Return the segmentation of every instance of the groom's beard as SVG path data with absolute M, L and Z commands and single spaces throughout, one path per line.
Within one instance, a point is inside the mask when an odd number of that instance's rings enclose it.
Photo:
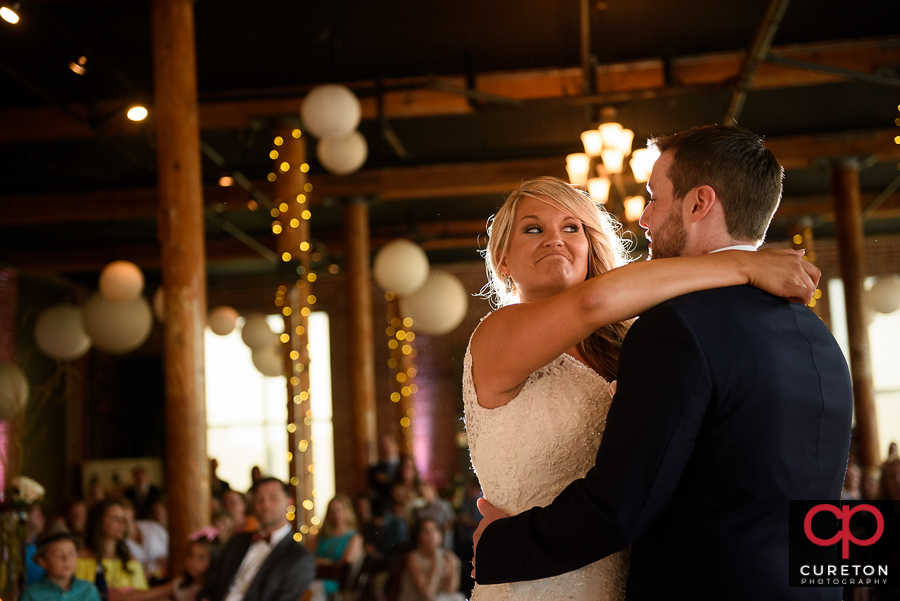
M 652 247 L 651 245 L 649 259 L 671 258 L 680 256 L 686 245 L 687 239 L 687 234 L 680 211 L 673 210 L 663 223 L 659 230 L 651 233 Z

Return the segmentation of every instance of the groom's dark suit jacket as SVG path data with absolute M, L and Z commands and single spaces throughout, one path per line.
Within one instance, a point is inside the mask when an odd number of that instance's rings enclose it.
M 314 579 L 316 570 L 315 559 L 302 544 L 294 541 L 290 533 L 271 550 L 245 594 L 244 601 L 298 601 Z M 226 545 L 214 569 L 208 576 L 204 588 L 198 596 L 199 600 L 216 601 L 223 601 L 227 596 L 231 584 L 251 544 L 252 533 L 241 533 L 233 536 Z
M 846 361 L 827 327 L 807 308 L 742 285 L 681 296 L 649 310 L 638 319 L 627 336 L 620 355 L 618 387 L 594 467 L 585 477 L 570 484 L 548 508 L 537 508 L 490 525 L 479 542 L 476 558 L 477 582 L 486 584 L 542 578 L 573 570 L 632 545 L 627 592 L 628 600 L 659 599 L 724 600 L 841 599 L 841 588 L 788 588 L 788 499 L 838 500 L 848 459 L 852 408 L 851 383 Z

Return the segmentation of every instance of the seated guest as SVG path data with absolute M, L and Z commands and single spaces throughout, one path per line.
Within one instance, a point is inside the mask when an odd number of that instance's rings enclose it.
M 126 489 L 123 496 L 133 504 L 136 517 L 136 519 L 143 520 L 149 517 L 150 510 L 153 504 L 161 499 L 162 493 L 160 488 L 150 483 L 146 470 L 142 465 L 133 466 L 131 473 L 132 479 L 132 486 Z
M 391 436 L 387 435 L 380 440 L 380 462 L 369 467 L 367 473 L 369 486 L 373 493 L 373 509 L 379 512 L 386 508 L 390 500 L 392 487 L 396 479 L 397 471 L 400 461 L 398 442 Z
M 218 538 L 221 543 L 224 544 L 234 535 L 234 520 L 229 512 L 221 510 L 213 513 L 211 523 L 213 528 L 215 528 L 218 534 Z
M 38 502 L 29 507 L 26 515 L 25 530 L 25 555 L 26 585 L 30 585 L 42 580 L 44 576 L 44 571 L 34 559 L 37 550 L 36 541 L 40 533 L 44 530 L 45 518 L 41 505 Z
M 392 500 L 386 507 L 381 509 L 381 513 L 377 510 L 373 510 L 373 528 L 366 534 L 367 552 L 380 555 L 387 559 L 391 559 L 398 553 L 404 551 L 409 539 L 409 524 L 405 517 L 404 510 L 401 505 Z
M 255 486 L 263 478 L 261 470 L 259 466 L 254 465 L 251 469 L 251 488 Z
M 860 488 L 862 471 L 859 464 L 854 461 L 850 461 L 847 468 L 844 485 L 841 492 L 841 500 L 862 500 L 862 495 Z
M 244 495 L 237 490 L 228 489 L 223 492 L 222 501 L 223 509 L 231 515 L 234 520 L 233 532 L 254 532 L 258 530 L 259 525 L 255 517 L 247 515 L 247 504 Z
M 168 574 L 169 535 L 167 530 L 159 524 L 151 520 L 141 520 L 135 519 L 135 511 L 127 500 L 122 502 L 125 507 L 127 539 L 126 543 L 132 556 L 142 565 L 148 581 L 155 580 L 160 581 L 166 578 Z
M 357 520 L 357 525 L 359 532 L 363 538 L 363 545 L 364 551 L 368 554 L 375 553 L 374 541 L 377 530 L 372 510 L 372 498 L 367 494 L 359 494 L 354 500 L 354 510 Z
M 45 572 L 44 577 L 38 582 L 27 587 L 20 601 L 84 601 L 101 601 L 95 586 L 89 582 L 74 576 L 81 540 L 60 526 L 55 526 L 38 539 L 35 560 Z
M 168 529 L 168 513 L 167 506 L 164 500 L 160 499 L 151 506 L 149 519 L 159 524 L 164 528 Z
M 465 566 L 471 565 L 473 557 L 473 536 L 482 517 L 481 513 L 477 506 L 477 500 L 483 496 L 479 482 L 476 476 L 472 475 L 465 482 L 465 495 L 458 520 L 455 541 L 455 552 Z M 461 589 L 463 593 L 470 595 L 474 585 L 474 581 L 469 570 L 463 570 L 461 580 Z
M 316 554 L 316 565 L 353 564 L 361 557 L 362 549 L 362 536 L 356 531 L 356 520 L 350 500 L 345 494 L 338 493 L 328 504 L 324 521 L 317 535 L 308 537 L 308 547 Z M 330 597 L 339 589 L 339 583 L 334 580 L 324 580 L 326 595 Z
M 196 601 L 198 593 L 202 590 L 208 574 L 216 562 L 221 550 L 221 544 L 216 529 L 212 527 L 206 527 L 190 535 L 184 561 L 184 574 L 165 583 L 151 588 L 147 591 L 135 591 L 124 594 L 119 601 L 154 601 L 166 599 L 173 601 Z
M 461 562 L 454 553 L 442 547 L 442 534 L 437 524 L 432 519 L 424 519 L 417 525 L 417 546 L 408 556 L 405 569 L 400 580 L 398 601 L 463 601 L 464 597 L 459 591 Z
M 86 503 L 83 499 L 77 498 L 72 498 L 67 501 L 63 507 L 62 513 L 54 519 L 54 524 L 65 526 L 70 533 L 82 540 L 85 536 L 88 508 Z
M 230 490 L 230 486 L 228 482 L 220 479 L 217 474 L 218 462 L 214 457 L 209 460 L 210 483 L 211 489 L 211 497 L 214 499 L 222 500 L 224 491 Z
M 76 577 L 97 584 L 101 589 L 104 584 L 113 593 L 119 593 L 118 589 L 128 588 L 142 590 L 147 590 L 148 586 L 141 564 L 131 556 L 126 543 L 126 522 L 125 509 L 121 501 L 113 499 L 105 499 L 90 509 L 88 519 L 86 547 L 80 552 L 75 571 Z M 98 580 L 98 576 L 102 576 L 102 582 Z
M 400 459 L 394 484 L 391 490 L 391 495 L 394 502 L 400 505 L 403 509 L 404 517 L 409 521 L 413 519 L 415 515 L 415 510 L 425 504 L 424 500 L 419 496 L 419 478 L 416 466 L 411 456 L 405 456 Z
M 456 516 L 449 501 L 439 497 L 436 488 L 428 482 L 423 481 L 419 487 L 420 495 L 425 504 L 415 510 L 416 521 L 429 519 L 435 522 L 443 535 L 443 546 L 449 549 L 453 549 L 453 529 Z
M 236 533 L 226 545 L 218 563 L 210 573 L 198 598 L 207 601 L 297 601 L 309 586 L 315 575 L 315 559 L 292 535 L 292 528 L 286 517 L 291 498 L 285 485 L 278 478 L 263 478 L 252 490 L 252 507 L 260 525 L 258 533 Z
M 881 498 L 885 500 L 896 501 L 900 501 L 900 458 L 895 459 L 890 459 L 883 464 L 881 472 Z

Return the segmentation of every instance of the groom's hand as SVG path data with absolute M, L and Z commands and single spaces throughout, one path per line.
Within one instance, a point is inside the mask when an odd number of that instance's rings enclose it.
M 489 502 L 483 498 L 477 499 L 477 506 L 483 517 L 478 526 L 473 536 L 473 569 L 471 575 L 475 579 L 475 559 L 474 555 L 477 555 L 477 547 L 481 536 L 485 529 L 492 523 L 497 520 L 509 517 L 506 513 L 496 508 Z

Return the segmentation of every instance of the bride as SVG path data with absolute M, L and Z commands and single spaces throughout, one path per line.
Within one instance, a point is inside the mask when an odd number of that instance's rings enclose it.
M 492 220 L 485 259 L 493 301 L 501 308 L 485 317 L 473 334 L 465 357 L 463 387 L 466 426 L 472 463 L 479 478 L 485 499 L 508 514 L 517 514 L 536 506 L 547 506 L 569 483 L 584 476 L 594 463 L 611 401 L 609 386 L 616 378 L 618 352 L 633 317 L 670 298 L 709 288 L 750 284 L 782 297 L 802 296 L 801 285 L 796 282 L 796 256 L 783 252 L 724 252 L 697 257 L 664 259 L 626 265 L 624 242 L 617 235 L 614 220 L 585 194 L 558 178 L 543 177 L 527 181 L 511 194 Z M 499 585 L 476 585 L 471 601 L 567 599 L 611 600 L 624 598 L 628 559 L 625 551 L 555 578 Z

